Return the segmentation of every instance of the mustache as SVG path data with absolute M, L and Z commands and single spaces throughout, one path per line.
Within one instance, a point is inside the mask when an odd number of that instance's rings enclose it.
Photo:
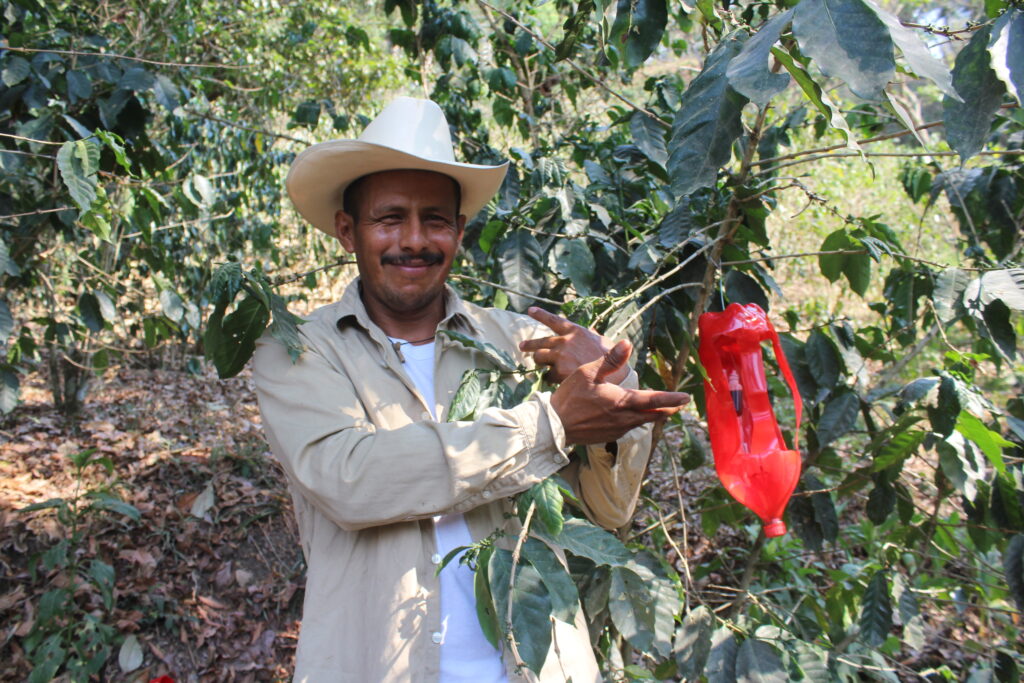
M 381 256 L 381 265 L 395 265 L 399 266 L 418 265 L 426 265 L 430 266 L 442 264 L 444 260 L 444 255 L 438 252 L 424 250 L 416 254 L 385 254 Z

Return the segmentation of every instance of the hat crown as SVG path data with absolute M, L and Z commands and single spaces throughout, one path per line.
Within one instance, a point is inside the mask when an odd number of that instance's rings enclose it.
M 390 104 L 370 123 L 359 137 L 360 141 L 384 146 L 426 159 L 447 162 L 454 162 L 454 152 L 449 127 L 443 112 L 437 104 L 431 101 L 405 97 L 399 97 Z

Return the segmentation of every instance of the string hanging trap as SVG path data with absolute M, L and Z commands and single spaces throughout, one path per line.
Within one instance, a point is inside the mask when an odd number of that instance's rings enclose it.
M 757 514 L 763 522 L 766 537 L 775 537 L 786 533 L 783 512 L 800 476 L 801 462 L 796 442 L 801 416 L 802 402 L 786 357 L 782 351 L 778 335 L 764 311 L 757 305 L 731 303 L 724 311 L 703 313 L 698 320 L 700 337 L 699 356 L 706 371 L 705 390 L 708 427 L 718 477 L 731 496 Z M 780 370 L 791 392 L 795 410 L 794 449 L 787 449 L 769 398 L 762 348 L 764 341 L 770 341 Z

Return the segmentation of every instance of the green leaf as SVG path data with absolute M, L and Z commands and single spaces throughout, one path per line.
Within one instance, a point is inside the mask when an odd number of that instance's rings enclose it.
M 515 583 L 510 594 L 509 586 L 512 563 L 511 552 L 503 549 L 496 549 L 488 562 L 490 586 L 498 616 L 499 622 L 507 627 L 508 603 L 512 603 L 511 635 L 514 639 L 519 653 L 528 668 L 536 673 L 540 672 L 550 648 L 552 635 L 552 626 L 551 622 L 552 604 L 548 591 L 537 569 L 530 564 L 519 564 L 516 568 Z
M 481 353 L 498 369 L 505 372 L 512 372 L 517 370 L 517 365 L 509 354 L 503 350 L 498 348 L 489 342 L 479 340 L 455 331 L 446 329 L 438 332 L 450 338 L 465 347 Z
M 770 310 L 768 297 L 757 281 L 746 273 L 736 270 L 729 270 L 724 277 L 724 285 L 726 296 L 731 303 L 747 304 L 752 303 L 756 304 L 765 311 Z
M 532 498 L 536 505 L 536 512 L 547 533 L 552 537 L 557 537 L 562 531 L 564 520 L 562 511 L 563 499 L 557 483 L 553 478 L 549 477 L 530 488 Z
M 478 402 L 481 394 L 481 384 L 478 371 L 474 369 L 468 369 L 463 375 L 450 405 L 448 417 L 449 422 L 474 419 Z
M 166 317 L 176 323 L 180 323 L 184 316 L 185 311 L 181 297 L 177 293 L 170 289 L 165 289 L 160 292 L 159 297 L 162 310 Z
M 817 434 L 820 447 L 823 448 L 830 444 L 854 427 L 860 408 L 860 399 L 856 393 L 847 389 L 837 394 L 826 403 L 817 426 Z
M 871 273 L 871 257 L 867 254 L 850 254 L 845 257 L 843 272 L 847 279 L 850 285 L 852 290 L 862 297 L 864 296 L 870 283 Z
M 214 363 L 220 378 L 233 377 L 241 371 L 254 352 L 256 340 L 265 331 L 270 314 L 259 298 L 248 295 L 230 315 L 224 316 L 226 306 L 218 305 L 207 322 L 207 327 L 204 337 L 205 356 Z
M 1002 101 L 1005 87 L 990 65 L 990 57 L 987 49 L 992 27 L 985 25 L 976 31 L 967 45 L 958 52 L 953 70 L 953 84 L 963 101 L 958 101 L 948 96 L 943 99 L 944 121 L 948 143 L 960 156 L 962 164 L 982 149 L 989 135 L 992 120 Z
M 814 80 L 802 65 L 797 62 L 789 53 L 778 47 L 772 47 L 772 53 L 784 66 L 800 87 L 807 99 L 813 104 L 830 126 L 841 133 L 846 141 L 847 147 L 859 151 L 860 149 L 842 113 L 840 108 Z
M 114 154 L 116 162 L 130 175 L 132 176 L 131 165 L 124 146 L 124 140 L 117 134 L 101 129 L 96 129 L 95 134 Z
M 955 268 L 947 268 L 936 276 L 932 297 L 935 308 L 936 315 L 942 323 L 947 324 L 956 318 L 961 296 L 971 280 L 970 275 L 965 271 Z
M 928 46 L 913 31 L 902 24 L 900 19 L 881 8 L 871 0 L 864 3 L 884 24 L 892 40 L 902 53 L 911 70 L 919 76 L 929 79 L 945 94 L 955 98 L 959 97 L 953 87 L 951 74 L 942 61 L 933 56 Z
M 880 447 L 875 453 L 872 465 L 872 470 L 877 472 L 902 463 L 916 452 L 924 440 L 926 433 L 920 430 L 909 429 L 897 432 Z
M 18 403 L 20 383 L 17 375 L 9 369 L 4 368 L 0 368 L 0 414 L 7 414 L 14 410 Z
M 689 680 L 697 680 L 704 670 L 712 644 L 711 636 L 714 625 L 714 616 L 706 606 L 701 605 L 687 613 L 675 635 L 674 654 L 678 668 L 678 675 L 682 678 Z
M 153 88 L 155 84 L 155 78 L 145 68 L 138 66 L 127 68 L 118 84 L 120 88 L 137 92 L 142 92 L 147 91 Z
M 643 579 L 631 569 L 624 567 L 613 567 L 611 571 L 611 583 L 608 606 L 612 621 L 619 633 L 635 647 L 642 651 L 648 650 L 653 643 L 654 616 L 651 597 Z
M 575 10 L 563 24 L 564 35 L 562 39 L 557 45 L 555 50 L 557 62 L 572 56 L 578 42 L 589 23 L 591 15 L 595 8 L 595 0 L 581 0 Z
M 945 437 L 949 435 L 955 427 L 962 408 L 955 380 L 951 377 L 945 375 L 940 379 L 936 403 L 934 406 L 928 405 L 927 410 L 933 431 Z
M 523 555 L 538 572 L 549 593 L 552 605 L 552 614 L 555 618 L 567 623 L 572 623 L 579 608 L 579 597 L 578 590 L 570 575 L 550 547 L 543 542 L 534 538 L 528 538 L 523 546 Z
M 965 411 L 961 411 L 956 422 L 956 430 L 967 439 L 974 443 L 979 447 L 996 470 L 1001 474 L 1007 473 L 1002 451 L 1005 448 L 1014 448 L 1015 444 L 1008 441 L 998 432 L 988 429 L 980 419 Z
M 896 501 L 896 491 L 890 482 L 884 477 L 876 476 L 875 484 L 868 497 L 866 509 L 868 519 L 877 526 L 883 524 L 895 509 Z
M 104 605 L 108 610 L 112 608 L 114 603 L 113 591 L 115 579 L 114 570 L 112 566 L 94 558 L 90 563 L 88 571 L 88 575 L 92 583 L 99 589 L 104 601 Z
M 765 106 L 773 96 L 781 92 L 788 86 L 790 79 L 789 75 L 784 73 L 775 73 L 768 67 L 772 48 L 786 29 L 792 20 L 793 10 L 789 9 L 775 16 L 763 25 L 752 38 L 748 40 L 738 55 L 730 61 L 727 71 L 727 77 L 732 88 L 759 106 Z
M 213 273 L 209 289 L 213 300 L 217 303 L 226 305 L 231 303 L 242 285 L 243 279 L 242 267 L 239 263 L 231 262 L 220 265 Z
M 31 72 L 31 67 L 28 61 L 20 57 L 8 54 L 1 76 L 4 85 L 11 88 L 26 79 Z
M 776 651 L 767 643 L 756 638 L 749 638 L 740 645 L 736 658 L 736 683 L 786 683 L 790 680 Z
M 542 529 L 537 529 L 538 535 L 560 546 L 569 553 L 588 559 L 598 565 L 613 566 L 623 566 L 631 560 L 631 554 L 617 537 L 586 521 L 576 518 L 571 518 L 564 521 L 562 532 L 556 537 L 546 536 Z
M 666 0 L 618 0 L 615 20 L 612 26 L 610 40 L 618 44 L 625 44 L 625 62 L 630 67 L 638 67 L 652 54 L 659 43 L 664 32 L 668 16 Z
M 1024 12 L 1018 7 L 1006 11 L 993 25 L 987 49 L 989 53 L 991 66 L 998 79 L 1003 82 L 1009 92 L 1017 101 L 1018 105 L 1024 105 Z
M 90 331 L 94 332 L 98 332 L 103 329 L 104 323 L 97 297 L 92 293 L 87 292 L 80 295 L 78 302 L 78 308 L 83 322 Z
M 630 129 L 635 143 L 647 158 L 665 168 L 668 161 L 668 154 L 665 137 L 668 128 L 664 124 L 641 111 L 635 111 L 630 118 Z
M 7 274 L 16 277 L 21 274 L 20 268 L 11 256 L 7 246 L 4 240 L 0 239 L 0 275 Z
M 1017 534 L 1010 539 L 1003 554 L 1003 565 L 1005 578 L 1011 595 L 1017 604 L 1019 610 L 1024 611 L 1024 534 Z
M 973 280 L 964 288 L 963 299 L 964 305 L 975 315 L 993 302 L 998 301 L 1015 311 L 1024 311 L 1024 268 L 1011 268 L 989 271 Z
M 525 230 L 516 230 L 506 236 L 498 246 L 496 252 L 500 276 L 500 283 L 516 291 L 507 293 L 512 307 L 519 312 L 524 310 L 533 302 L 527 295 L 540 294 L 545 284 L 543 268 L 543 252 L 534 235 Z
M 877 646 L 885 641 L 893 625 L 893 616 L 888 583 L 885 570 L 877 570 L 869 581 L 862 597 L 860 620 L 860 636 L 868 645 Z
M 724 625 L 714 631 L 706 668 L 704 674 L 707 678 L 708 683 L 734 683 L 736 679 L 736 662 L 738 647 L 738 643 L 731 629 Z
M 6 302 L 0 298 L 0 345 L 5 344 L 12 333 L 14 329 L 15 322 L 11 311 Z
M 120 514 L 136 521 L 141 520 L 141 513 L 136 507 L 108 493 L 104 493 L 95 497 L 92 503 L 92 507 Z
M 78 141 L 64 143 L 57 152 L 57 163 L 63 181 L 73 200 L 80 210 L 80 216 L 89 210 L 97 195 L 97 175 L 100 153 L 99 145 L 92 140 L 76 140 Z
M 92 83 L 87 73 L 83 70 L 73 70 L 66 73 L 67 88 L 70 102 L 74 103 L 80 100 L 88 99 L 93 93 Z
M 271 323 L 269 329 L 270 336 L 284 345 L 293 363 L 296 362 L 305 348 L 297 327 L 305 323 L 304 319 L 290 312 L 284 299 L 272 291 L 267 283 L 262 283 L 263 292 L 269 298 L 271 311 Z
M 144 656 L 139 642 L 137 636 L 133 634 L 129 634 L 124 640 L 119 650 L 118 659 L 118 663 L 121 671 L 127 673 L 139 668 L 142 665 Z
M 1001 301 L 995 301 L 985 307 L 982 316 L 984 326 L 981 332 L 991 338 L 1002 355 L 1013 361 L 1017 355 L 1017 340 L 1016 333 L 1010 319 L 1010 309 Z
M 18 509 L 19 512 L 29 512 L 47 509 L 58 508 L 67 504 L 64 498 L 50 498 L 50 499 L 28 505 Z
M 560 277 L 569 280 L 577 293 L 581 296 L 591 296 L 596 266 L 593 253 L 584 240 L 580 239 L 559 239 L 554 245 L 552 252 L 555 262 L 555 270 Z
M 834 76 L 844 81 L 857 96 L 871 100 L 880 98 L 884 87 L 895 78 L 894 47 L 888 31 L 876 13 L 863 0 L 804 0 L 796 6 L 793 21 L 793 32 L 803 53 L 812 59 L 826 76 Z
M 738 32 L 732 34 L 720 43 L 709 56 L 700 74 L 691 82 L 681 98 L 681 103 L 674 120 L 669 150 L 668 171 L 672 181 L 672 189 L 677 197 L 690 195 L 698 189 L 714 186 L 718 171 L 731 159 L 732 145 L 742 132 L 741 111 L 747 99 L 730 88 L 726 72 L 729 63 L 739 52 L 743 45 L 744 35 Z
M 807 363 L 813 377 L 818 386 L 823 389 L 832 389 L 838 383 L 840 374 L 840 358 L 833 343 L 823 332 L 816 330 L 809 335 L 804 347 L 804 352 Z
M 474 590 L 475 604 L 478 620 L 485 636 L 492 646 L 500 650 L 501 634 L 502 630 L 499 624 L 489 582 L 488 568 L 491 556 L 494 551 L 493 545 L 487 545 L 478 552 L 476 563 L 476 569 L 474 575 Z

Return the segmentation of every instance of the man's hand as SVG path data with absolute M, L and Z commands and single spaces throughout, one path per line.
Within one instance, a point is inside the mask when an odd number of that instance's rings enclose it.
M 520 351 L 533 353 L 536 364 L 551 366 L 545 378 L 554 383 L 560 383 L 584 364 L 601 359 L 613 348 L 613 342 L 595 331 L 576 324 L 563 317 L 548 312 L 540 308 L 532 307 L 527 311 L 530 316 L 550 328 L 556 335 L 550 337 L 528 340 L 520 344 Z M 628 375 L 629 366 L 624 364 L 608 376 L 605 381 L 619 384 Z
M 666 418 L 679 411 L 691 399 L 686 393 L 623 389 L 607 379 L 625 366 L 632 350 L 628 341 L 621 341 L 599 359 L 582 365 L 565 379 L 552 395 L 551 404 L 561 420 L 566 433 L 567 442 L 578 444 L 597 444 L 615 441 L 629 430 L 646 423 Z

